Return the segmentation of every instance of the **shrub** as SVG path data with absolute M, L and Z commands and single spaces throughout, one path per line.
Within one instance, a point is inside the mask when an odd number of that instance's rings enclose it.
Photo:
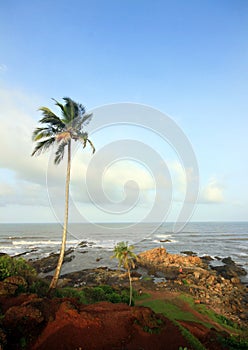
M 87 304 L 84 291 L 75 289 L 73 288 L 68 287 L 64 287 L 64 288 L 57 289 L 53 292 L 55 292 L 55 295 L 53 296 L 60 298 L 75 298 L 80 303 L 82 303 Z
M 0 256 L 0 280 L 3 280 L 8 277 L 13 276 L 20 276 L 24 278 L 29 282 L 35 277 L 37 273 L 36 272 L 34 268 L 26 261 L 22 258 L 18 258 L 16 259 L 11 257 L 7 255 L 2 255 L 4 256 Z
M 119 291 L 107 285 L 101 285 L 101 286 L 89 288 L 91 287 L 88 287 L 84 288 L 85 296 L 88 302 L 89 303 L 93 303 L 103 301 L 108 301 L 114 303 L 124 303 L 129 304 L 129 291 L 127 290 L 123 290 L 119 292 Z
M 34 280 L 32 284 L 30 285 L 29 290 L 30 293 L 34 293 L 38 295 L 39 297 L 43 297 L 47 296 L 49 289 L 49 285 L 47 281 L 40 279 L 36 278 L 38 279 Z

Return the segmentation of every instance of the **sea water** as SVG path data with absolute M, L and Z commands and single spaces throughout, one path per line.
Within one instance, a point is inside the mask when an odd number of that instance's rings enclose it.
M 103 266 L 115 267 L 117 262 L 110 259 L 115 244 L 121 241 L 127 241 L 134 244 L 136 253 L 156 247 L 165 247 L 169 253 L 175 254 L 184 251 L 192 251 L 199 256 L 208 255 L 212 257 L 224 258 L 229 256 L 237 263 L 241 265 L 248 271 L 248 222 L 193 222 L 187 224 L 180 232 L 174 233 L 172 223 L 166 223 L 159 225 L 154 223 L 130 224 L 131 223 L 119 224 L 70 224 L 68 229 L 67 248 L 74 248 L 73 253 L 75 257 L 70 263 L 64 264 L 62 274 L 87 268 L 92 268 Z M 49 223 L 41 224 L 0 224 L 0 252 L 6 253 L 12 256 L 22 254 L 27 259 L 34 259 L 46 256 L 53 252 L 58 252 L 61 244 L 62 228 L 60 224 Z M 217 259 L 212 263 L 219 263 Z

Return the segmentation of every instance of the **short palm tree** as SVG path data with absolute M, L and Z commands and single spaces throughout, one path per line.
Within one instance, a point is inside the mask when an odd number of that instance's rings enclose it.
M 128 242 L 124 242 L 122 241 L 117 244 L 114 248 L 114 255 L 110 258 L 117 258 L 119 262 L 119 267 L 121 267 L 121 266 L 127 270 L 129 279 L 130 289 L 130 294 L 129 305 L 131 305 L 132 299 L 132 287 L 131 272 L 131 268 L 135 268 L 135 260 L 137 260 L 137 256 L 136 255 L 133 251 L 134 247 L 128 245 Z
M 82 142 L 84 149 L 89 142 L 94 154 L 95 150 L 92 142 L 88 138 L 88 133 L 84 131 L 84 127 L 88 124 L 93 114 L 87 114 L 84 106 L 75 102 L 68 97 L 64 97 L 65 104 L 62 104 L 55 100 L 55 105 L 60 108 L 62 117 L 59 117 L 46 107 L 39 108 L 43 115 L 43 116 L 39 121 L 43 126 L 35 129 L 33 133 L 33 141 L 36 141 L 37 143 L 33 151 L 32 155 L 39 155 L 47 150 L 56 143 L 58 147 L 55 153 L 54 163 L 57 165 L 62 161 L 66 148 L 67 150 L 67 169 L 65 195 L 65 208 L 63 232 L 60 253 L 57 265 L 53 278 L 50 285 L 50 290 L 51 290 L 56 288 L 62 265 L 64 257 L 66 242 L 68 224 L 69 202 L 69 189 L 70 181 L 71 159 L 71 146 L 72 140 Z

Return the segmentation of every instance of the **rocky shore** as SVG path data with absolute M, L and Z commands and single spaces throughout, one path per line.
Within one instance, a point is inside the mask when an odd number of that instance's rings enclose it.
M 99 303 L 86 306 L 73 298 L 49 298 L 45 296 L 41 297 L 36 293 L 27 293 L 30 275 L 24 277 L 18 276 L 7 277 L 0 282 L 0 307 L 1 311 L 0 330 L 0 349 L 52 349 L 56 347 L 60 349 L 83 349 L 82 344 L 88 349 L 154 349 L 154 343 L 157 349 L 164 349 L 165 341 L 171 349 L 178 350 L 180 346 L 188 349 L 193 349 L 186 338 L 181 333 L 178 327 L 162 315 L 155 314 L 152 310 L 138 306 L 131 308 L 123 304 L 114 304 L 107 302 Z M 194 303 L 203 305 L 233 322 L 241 329 L 248 329 L 248 290 L 246 285 L 241 282 L 240 278 L 247 272 L 230 258 L 222 259 L 222 266 L 212 266 L 212 261 L 210 257 L 198 257 L 192 252 L 186 252 L 182 255 L 170 254 L 163 248 L 156 248 L 151 250 L 140 253 L 135 268 L 132 272 L 133 288 L 141 294 L 149 293 L 155 297 L 164 300 L 170 296 L 185 294 L 193 297 Z M 80 291 L 88 288 L 105 285 L 111 286 L 119 293 L 129 287 L 128 274 L 123 270 L 112 269 L 105 267 L 92 269 L 84 270 L 62 275 L 59 281 L 59 288 L 70 287 Z M 195 335 L 208 350 L 226 349 L 212 339 L 219 339 L 221 328 L 210 330 L 201 325 L 182 320 L 181 325 Z M 31 263 L 40 274 L 55 269 L 57 261 L 57 255 L 53 254 L 48 257 Z M 40 293 L 45 281 L 49 282 L 51 276 L 47 276 L 35 283 Z M 67 250 L 64 264 L 73 259 L 73 250 Z
M 163 290 L 180 291 L 188 293 L 194 297 L 195 302 L 205 304 L 234 321 L 240 324 L 248 324 L 248 289 L 246 285 L 242 283 L 240 277 L 246 275 L 245 269 L 238 265 L 229 257 L 222 259 L 222 266 L 211 266 L 212 258 L 207 256 L 202 257 L 198 257 L 192 252 L 187 252 L 183 255 L 168 253 L 165 248 L 154 248 L 154 249 L 140 253 L 136 265 L 136 269 L 132 271 L 132 276 L 134 284 L 139 288 L 147 288 Z M 75 287 L 92 286 L 106 284 L 113 286 L 129 285 L 127 275 L 124 271 L 114 270 L 107 267 L 99 267 L 101 268 L 91 269 L 74 272 L 61 276 L 60 282 L 60 286 L 68 286 Z M 54 269 L 57 261 L 55 255 L 50 255 L 52 256 L 33 262 L 33 266 L 40 272 L 46 272 Z M 66 254 L 65 263 L 71 259 L 70 253 L 73 257 L 73 251 L 69 250 Z

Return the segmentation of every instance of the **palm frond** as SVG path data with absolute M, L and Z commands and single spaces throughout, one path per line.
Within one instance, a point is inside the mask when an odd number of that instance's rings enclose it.
M 88 125 L 92 118 L 93 114 L 94 113 L 89 113 L 91 114 L 85 114 L 82 121 L 82 125 L 84 126 Z
M 58 147 L 56 151 L 54 160 L 54 164 L 58 165 L 63 159 L 65 150 L 65 148 L 68 144 L 68 142 L 61 142 Z
M 63 130 L 61 129 L 65 128 L 65 123 L 58 117 L 56 115 L 52 116 L 44 115 L 45 116 L 38 121 L 42 124 L 50 124 L 52 126 L 57 127 L 59 130 Z
M 57 101 L 56 99 L 52 98 L 53 101 L 55 101 L 55 106 L 56 104 L 59 108 L 60 107 L 63 117 L 62 121 L 64 124 L 68 124 L 68 119 L 67 112 L 64 105 Z
M 55 141 L 55 137 L 52 137 L 43 141 L 39 141 L 36 145 L 36 146 L 33 151 L 31 155 L 31 156 L 36 155 L 37 155 L 37 156 L 46 151 L 50 148 L 50 147 Z
M 51 126 L 48 127 L 40 128 L 39 127 L 35 129 L 32 135 L 32 137 L 33 141 L 37 141 L 43 138 L 47 138 L 51 137 L 55 135 L 57 130 L 56 129 L 55 127 Z

